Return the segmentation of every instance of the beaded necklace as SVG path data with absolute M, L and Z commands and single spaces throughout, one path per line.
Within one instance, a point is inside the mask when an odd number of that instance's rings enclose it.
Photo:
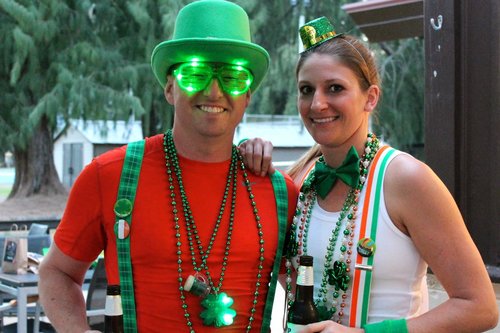
M 360 177 L 357 187 L 349 190 L 338 219 L 328 241 L 325 256 L 325 260 L 321 282 L 315 302 L 320 313 L 320 320 L 334 320 L 340 323 L 344 314 L 343 310 L 347 305 L 350 276 L 350 269 L 352 250 L 354 239 L 355 223 L 358 211 L 359 196 L 366 180 L 368 169 L 379 147 L 379 141 L 374 134 L 368 133 L 365 149 L 359 163 Z M 292 257 L 307 255 L 308 232 L 313 208 L 317 200 L 317 195 L 314 186 L 314 172 L 310 172 L 301 189 L 295 215 L 292 222 L 287 253 L 286 267 L 287 275 L 286 281 L 287 287 L 287 300 L 289 307 L 293 302 L 294 297 L 292 293 L 291 281 Z M 340 255 L 334 260 L 333 255 L 340 237 Z M 329 304 L 327 297 L 329 290 L 333 289 L 332 293 L 333 301 Z M 321 163 L 325 163 L 323 155 L 317 160 Z
M 215 303 L 219 301 L 221 295 L 227 296 L 225 293 L 219 293 L 222 289 L 225 272 L 228 264 L 234 220 L 236 201 L 238 164 L 243 175 L 244 181 L 253 210 L 259 237 L 259 260 L 256 278 L 254 297 L 251 304 L 249 322 L 246 328 L 246 333 L 251 330 L 261 283 L 264 258 L 264 239 L 262 227 L 255 200 L 242 156 L 233 144 L 231 161 L 221 205 L 217 219 L 208 245 L 205 250 L 200 239 L 184 186 L 176 148 L 173 139 L 172 131 L 168 130 L 164 136 L 164 148 L 171 203 L 174 223 L 177 250 L 178 278 L 181 303 L 190 333 L 195 333 L 188 309 L 184 287 L 184 283 L 182 263 L 182 245 L 179 221 L 180 221 L 178 205 L 175 191 L 174 174 L 179 190 L 193 268 L 197 272 L 204 272 L 210 285 L 211 295 L 203 300 L 201 304 L 208 308 L 204 312 L 219 308 Z M 218 285 L 214 284 L 213 277 L 208 268 L 207 261 L 216 238 L 228 200 L 229 192 L 232 187 L 232 191 L 229 223 L 224 255 Z M 199 264 L 196 253 L 198 249 Z M 208 313 L 209 317 L 214 313 Z M 220 327 L 215 322 L 215 326 Z

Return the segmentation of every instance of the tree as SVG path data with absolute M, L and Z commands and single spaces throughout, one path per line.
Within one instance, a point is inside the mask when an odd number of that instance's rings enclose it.
M 378 107 L 378 112 L 373 123 L 374 131 L 386 141 L 390 142 L 393 146 L 408 152 L 423 160 L 424 156 L 423 148 L 424 138 L 424 49 L 422 38 L 409 38 L 375 45 L 381 74 L 383 95 Z
M 191 1 L 185 0 L 171 0 L 167 1 L 139 0 L 140 1 L 114 3 L 114 6 L 109 8 L 110 13 L 101 16 L 102 19 L 107 20 L 112 11 L 117 11 L 115 24 L 120 27 L 110 38 L 119 40 L 119 51 L 126 60 L 134 64 L 135 73 L 133 77 L 129 77 L 129 84 L 133 89 L 134 95 L 138 96 L 145 111 L 142 117 L 144 135 L 148 136 L 163 132 L 173 126 L 173 107 L 167 104 L 160 86 L 152 72 L 150 64 L 151 55 L 154 48 L 159 42 L 172 38 L 175 19 L 179 10 Z
M 145 108 L 136 95 L 148 80 L 143 77 L 149 65 L 143 52 L 140 56 L 142 62 L 136 63 L 137 55 L 128 57 L 127 52 L 134 53 L 138 50 L 127 51 L 128 33 L 133 30 L 128 24 L 131 12 L 111 1 L 94 4 L 89 1 L 24 1 L 0 0 L 1 38 L 4 42 L 0 60 L 0 85 L 3 96 L 0 102 L 0 144 L 13 150 L 15 159 L 16 177 L 13 189 L 9 198 L 42 194 L 46 195 L 64 193 L 65 189 L 59 181 L 54 166 L 52 153 L 54 132 L 60 123 L 67 124 L 71 118 L 96 119 L 125 119 L 131 114 L 138 116 L 145 114 Z M 154 97 L 147 100 L 151 109 L 155 107 Z M 151 45 L 155 40 L 147 40 Z

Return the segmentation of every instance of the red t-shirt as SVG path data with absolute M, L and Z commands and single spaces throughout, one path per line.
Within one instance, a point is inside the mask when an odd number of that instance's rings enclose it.
M 163 134 L 146 139 L 146 146 L 134 206 L 130 231 L 131 255 L 138 326 L 140 332 L 188 332 L 180 297 L 178 277 L 178 258 L 172 208 L 163 148 Z M 77 260 L 92 262 L 104 249 L 107 275 L 110 284 L 117 284 L 119 280 L 114 229 L 115 219 L 114 208 L 125 151 L 124 146 L 95 158 L 83 171 L 72 188 L 64 215 L 55 235 L 55 243 L 66 254 Z M 259 260 L 259 238 L 252 206 L 240 170 L 238 174 L 238 182 L 234 226 L 226 271 L 221 290 L 234 299 L 233 307 L 237 313 L 233 325 L 217 329 L 204 326 L 199 315 L 203 310 L 199 297 L 186 292 L 186 301 L 194 330 L 199 332 L 244 331 L 248 324 L 254 296 Z M 179 157 L 183 182 L 201 241 L 206 251 L 219 213 L 226 184 L 230 161 L 218 163 L 203 163 Z M 265 249 L 261 284 L 252 331 L 260 329 L 270 275 L 276 251 L 278 226 L 273 188 L 269 177 L 258 177 L 248 173 L 259 215 L 261 219 Z M 226 243 L 232 194 L 228 195 L 228 203 L 207 263 L 215 285 L 219 280 Z M 194 273 L 178 187 L 176 183 L 182 247 L 182 277 L 184 281 L 189 275 Z M 286 176 L 289 201 L 289 222 L 295 209 L 297 190 L 290 178 Z M 196 251 L 198 267 L 201 261 Z

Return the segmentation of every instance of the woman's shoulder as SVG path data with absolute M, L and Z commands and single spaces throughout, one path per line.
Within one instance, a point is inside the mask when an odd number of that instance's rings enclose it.
M 397 153 L 390 162 L 387 168 L 386 177 L 387 180 L 391 180 L 403 186 L 413 184 L 429 178 L 429 177 L 434 178 L 435 174 L 428 165 L 409 154 L 398 150 Z
M 434 219 L 434 215 L 437 211 L 436 206 L 442 204 L 447 205 L 451 204 L 448 198 L 450 197 L 445 186 L 435 173 L 425 163 L 406 153 L 400 153 L 395 156 L 389 164 L 386 171 L 384 179 L 384 198 L 389 215 L 394 224 L 405 234 L 410 235 L 409 230 L 414 229 L 429 219 Z
M 427 202 L 433 198 L 437 200 L 442 197 L 447 195 L 448 190 L 442 181 L 427 164 L 406 153 L 396 155 L 388 165 L 384 181 L 384 194 L 389 201 L 393 200 L 400 203 L 402 207 L 415 206 L 415 208 Z

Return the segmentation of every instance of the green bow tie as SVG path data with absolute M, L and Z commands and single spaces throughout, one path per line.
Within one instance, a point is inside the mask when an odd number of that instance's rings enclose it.
M 337 168 L 333 168 L 320 161 L 316 162 L 314 172 L 315 179 L 313 184 L 319 196 L 324 199 L 333 187 L 337 179 L 341 180 L 346 184 L 352 187 L 356 187 L 358 184 L 360 175 L 359 168 L 359 157 L 355 148 L 352 146 L 342 164 Z

